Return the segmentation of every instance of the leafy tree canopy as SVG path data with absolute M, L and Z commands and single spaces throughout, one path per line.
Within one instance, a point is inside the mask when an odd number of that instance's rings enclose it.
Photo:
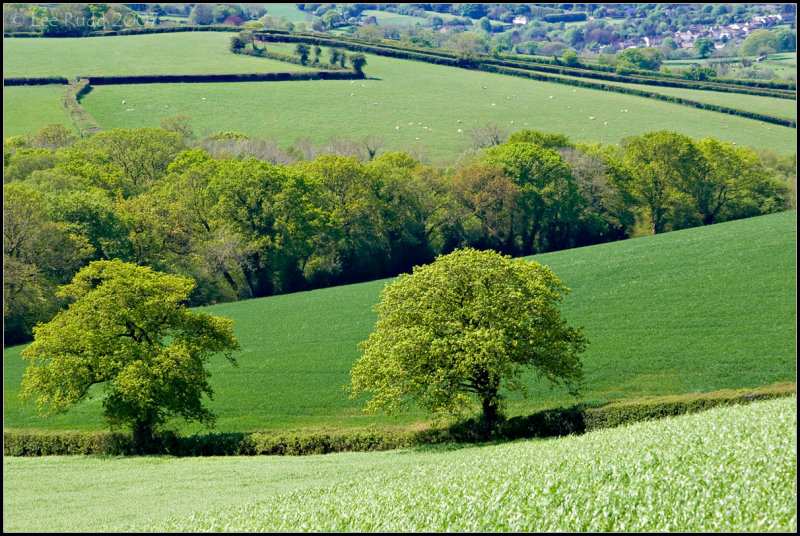
M 235 365 L 231 352 L 240 348 L 233 334 L 232 320 L 203 313 L 191 313 L 184 305 L 195 283 L 191 279 L 157 272 L 149 268 L 114 260 L 92 262 L 77 273 L 70 284 L 60 287 L 58 295 L 75 301 L 48 322 L 34 328 L 35 341 L 22 352 L 22 357 L 30 363 L 24 375 L 21 397 L 24 401 L 36 394 L 39 412 L 44 415 L 66 410 L 87 397 L 93 384 L 103 384 L 107 394 L 103 402 L 106 419 L 113 425 L 127 425 L 132 428 L 141 451 L 145 452 L 153 437 L 153 430 L 172 416 L 212 424 L 215 416 L 202 405 L 202 398 L 213 394 L 204 364 L 212 355 L 221 352 Z
M 463 249 L 437 258 L 434 263 L 416 268 L 385 287 L 375 310 L 379 315 L 374 332 L 359 346 L 363 353 L 351 370 L 351 397 L 368 392 L 374 395 L 367 402 L 366 411 L 386 410 L 392 412 L 412 400 L 433 413 L 458 414 L 469 408 L 475 400 L 480 403 L 486 423 L 497 422 L 501 415 L 503 389 L 524 391 L 526 386 L 518 379 L 525 368 L 532 367 L 540 376 L 578 395 L 583 373 L 578 354 L 585 349 L 586 342 L 579 328 L 569 327 L 558 308 L 563 293 L 568 291 L 549 269 L 535 262 L 501 255 L 493 251 Z

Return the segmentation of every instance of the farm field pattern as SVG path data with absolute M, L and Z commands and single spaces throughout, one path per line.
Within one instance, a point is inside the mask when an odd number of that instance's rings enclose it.
M 453 159 L 468 147 L 468 130 L 493 121 L 510 133 L 526 128 L 564 134 L 574 141 L 597 141 L 612 144 L 625 137 L 662 129 L 684 133 L 697 139 L 709 136 L 743 145 L 771 148 L 792 155 L 796 146 L 796 129 L 634 96 L 410 61 L 367 55 L 366 74 L 373 79 L 362 81 L 312 81 L 193 84 L 152 84 L 97 87 L 81 101 L 103 128 L 157 126 L 161 119 L 179 113 L 191 116 L 194 130 L 200 136 L 219 131 L 236 130 L 254 137 L 275 138 L 282 148 L 303 137 L 319 144 L 339 136 L 357 141 L 369 135 L 385 138 L 384 150 L 409 150 L 434 160 Z M 53 39 L 6 39 L 4 76 L 103 74 L 293 71 L 303 66 L 229 54 L 226 47 L 231 34 L 222 32 L 192 32 L 186 33 L 62 40 L 56 53 L 51 53 Z M 791 115 L 792 100 L 720 94 L 719 103 L 781 116 Z M 34 133 L 43 125 L 18 118 L 26 123 L 8 122 L 8 131 Z M 291 54 L 293 47 L 283 44 L 267 44 L 269 50 Z M 717 102 L 717 96 L 700 91 L 696 100 Z M 150 38 L 145 52 L 134 38 Z M 86 44 L 93 39 L 112 44 L 99 47 Z M 128 112 L 122 101 L 136 104 L 136 112 Z M 21 93 L 6 105 L 21 105 Z M 665 87 L 657 92 L 671 94 Z M 134 58 L 119 62 L 118 57 Z M 103 51 L 94 58 L 95 49 Z

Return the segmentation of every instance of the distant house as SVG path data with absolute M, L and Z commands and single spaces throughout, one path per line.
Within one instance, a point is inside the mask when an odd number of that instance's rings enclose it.
M 512 20 L 513 25 L 527 25 L 528 23 L 528 18 L 524 16 L 517 16 Z

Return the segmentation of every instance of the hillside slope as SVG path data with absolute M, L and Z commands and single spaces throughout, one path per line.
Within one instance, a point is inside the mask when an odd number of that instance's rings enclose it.
M 796 379 L 796 210 L 783 213 L 659 235 L 536 256 L 535 260 L 549 266 L 572 291 L 562 305 L 569 323 L 583 326 L 590 345 L 583 358 L 586 375 L 584 401 L 603 402 L 624 398 L 675 394 L 757 386 Z M 235 319 L 235 332 L 243 347 L 237 369 L 220 359 L 210 363 L 215 398 L 209 405 L 219 416 L 217 431 L 238 431 L 379 425 L 405 425 L 426 420 L 426 414 L 413 411 L 398 417 L 366 416 L 361 412 L 363 400 L 350 401 L 342 387 L 349 382 L 348 372 L 358 354 L 356 345 L 370 333 L 377 317 L 371 310 L 387 280 L 206 307 L 207 311 Z M 33 403 L 22 407 L 17 398 L 25 364 L 19 357 L 21 346 L 4 351 L 4 413 L 6 428 L 101 429 L 101 398 L 95 397 L 65 415 L 44 419 L 37 417 Z M 526 414 L 544 408 L 576 403 L 565 391 L 551 389 L 529 375 L 529 398 L 509 397 L 509 415 Z M 186 431 L 201 431 L 195 424 Z

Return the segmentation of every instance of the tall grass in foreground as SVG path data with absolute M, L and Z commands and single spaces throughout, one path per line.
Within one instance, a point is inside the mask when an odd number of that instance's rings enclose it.
M 306 489 L 256 502 L 202 512 L 138 528 L 159 531 L 403 531 L 532 531 L 796 531 L 796 397 L 743 407 L 723 408 L 699 414 L 547 441 L 530 441 L 457 451 L 441 456 L 437 463 L 377 472 L 365 478 L 350 479 L 328 486 Z
M 563 438 L 460 448 L 432 447 L 373 453 L 345 453 L 315 456 L 244 456 L 196 458 L 79 456 L 5 457 L 3 475 L 3 531 L 26 532 L 192 531 L 396 530 L 401 531 L 468 530 L 749 531 L 793 531 L 796 527 L 796 397 L 741 406 L 721 407 L 708 412 Z

